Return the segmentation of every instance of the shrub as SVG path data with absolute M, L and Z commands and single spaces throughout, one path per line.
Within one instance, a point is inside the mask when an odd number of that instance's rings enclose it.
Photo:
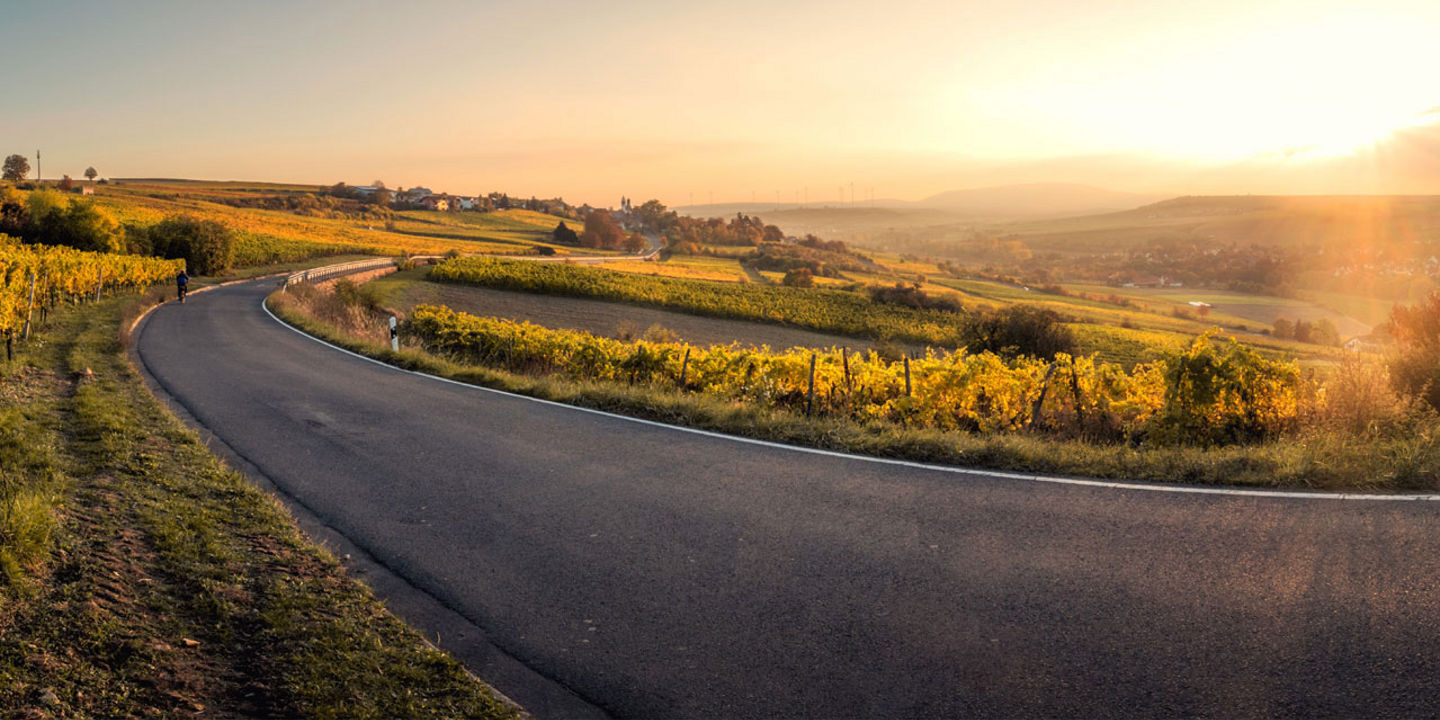
M 1414 400 L 1407 400 L 1396 393 L 1387 367 L 1382 363 L 1357 359 L 1352 357 L 1344 360 L 1326 382 L 1319 403 L 1320 423 L 1354 434 L 1371 436 L 1389 433 L 1406 425 L 1406 421 L 1418 415 Z
M 1415 306 L 1397 306 L 1393 308 L 1386 329 L 1396 343 L 1398 353 L 1390 360 L 1389 368 L 1395 389 L 1412 397 L 1420 398 L 1436 409 L 1440 409 L 1440 290 L 1432 293 L 1423 302 Z
M 788 270 L 782 280 L 782 285 L 790 287 L 810 288 L 815 285 L 813 274 L 809 268 L 803 267 Z
M 38 239 L 45 244 L 69 246 L 83 251 L 98 252 L 118 252 L 124 247 L 119 224 L 106 212 L 87 202 L 73 202 L 62 210 L 52 211 L 38 222 Z
M 1008 358 L 1026 355 L 1040 358 L 1052 358 L 1058 353 L 1075 354 L 1076 342 L 1073 333 L 1063 325 L 1064 319 L 1054 311 L 1027 305 L 1015 305 L 973 317 L 966 323 L 961 339 L 971 352 L 991 352 Z
M 552 241 L 558 244 L 573 245 L 580 245 L 580 240 L 579 235 L 562 221 L 556 227 L 552 233 Z
M 873 286 L 867 289 L 870 299 L 876 303 L 904 306 L 919 309 L 939 310 L 958 313 L 962 311 L 961 305 L 952 299 L 931 297 L 917 283 L 908 285 L 896 282 L 893 286 Z
M 233 263 L 234 253 L 234 232 L 219 222 L 181 215 L 169 217 L 152 226 L 148 233 L 152 253 L 165 258 L 185 260 L 188 272 L 198 275 L 216 275 L 229 269 Z
M 8 186 L 0 186 L 0 233 L 6 234 L 16 237 L 22 237 L 27 233 L 30 225 L 31 215 L 30 209 L 23 195 L 13 188 Z
M 1225 445 L 1260 441 L 1272 438 L 1293 425 L 1298 415 L 1299 369 L 1294 363 L 1268 360 L 1251 349 L 1232 340 L 1217 345 L 1214 329 L 1197 338 L 1187 352 L 1166 358 L 1163 363 L 1164 397 L 1160 410 L 1154 417 L 1150 439 L 1168 444 Z

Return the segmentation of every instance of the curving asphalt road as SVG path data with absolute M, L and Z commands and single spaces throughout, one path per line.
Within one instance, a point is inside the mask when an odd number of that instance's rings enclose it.
M 138 331 L 137 353 L 154 382 L 257 472 L 383 564 L 481 629 L 491 643 L 535 672 L 531 678 L 496 683 L 543 715 L 573 716 L 593 707 L 624 717 L 1434 716 L 1440 656 L 1440 503 L 1172 493 L 1046 483 L 879 463 L 740 442 L 545 404 L 402 373 L 325 347 L 273 321 L 260 306 L 273 282 L 229 286 L 156 309 Z M 585 703 L 546 703 L 544 684 Z

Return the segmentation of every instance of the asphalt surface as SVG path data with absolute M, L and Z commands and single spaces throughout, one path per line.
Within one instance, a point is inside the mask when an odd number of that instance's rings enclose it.
M 732 441 L 543 404 L 402 373 L 330 349 L 277 324 L 260 307 L 269 282 L 226 287 L 158 308 L 139 329 L 137 353 L 155 381 L 258 472 L 383 564 L 481 629 L 490 642 L 537 674 L 499 687 L 524 703 L 547 681 L 618 717 L 1434 716 L 1440 667 L 1438 503 L 1197 495 L 1050 484 L 891 465 Z M 540 715 L 580 714 L 578 706 L 543 705 Z

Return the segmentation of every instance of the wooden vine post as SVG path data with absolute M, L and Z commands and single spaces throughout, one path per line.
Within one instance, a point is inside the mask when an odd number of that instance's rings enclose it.
M 907 397 L 911 397 L 912 393 L 911 373 L 910 360 L 908 354 L 903 356 L 905 377 L 905 391 Z
M 1078 380 L 1078 373 L 1073 358 L 1070 362 L 1071 378 L 1071 389 L 1076 413 L 1077 423 L 1083 431 L 1085 415 Z
M 101 292 L 103 285 L 103 267 L 99 267 L 97 270 L 97 284 L 95 294 L 95 301 L 98 302 L 101 298 Z
M 682 366 L 679 378 L 679 386 L 683 389 L 686 384 L 686 377 L 688 369 L 688 362 L 690 358 L 691 348 L 687 345 L 682 362 Z
M 815 389 L 815 377 L 817 354 L 812 352 L 809 369 L 809 376 L 806 411 L 807 417 L 813 413 Z
M 1029 430 L 1033 425 L 1040 412 L 1047 393 L 1049 384 L 1052 376 L 1056 370 L 1057 364 L 1052 362 L 1049 366 L 1043 378 L 1040 392 L 1031 409 L 1030 417 L 1026 424 L 1026 430 Z
M 28 340 L 31 332 L 31 320 L 34 307 L 36 282 L 37 280 L 36 272 L 32 269 L 30 275 L 30 280 L 27 310 L 23 333 L 23 339 Z

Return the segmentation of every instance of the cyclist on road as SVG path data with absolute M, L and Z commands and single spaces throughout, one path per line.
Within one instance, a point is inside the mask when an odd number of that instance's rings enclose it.
M 180 303 L 184 303 L 187 294 L 189 277 L 185 270 L 182 268 L 176 277 L 177 291 L 177 297 Z

